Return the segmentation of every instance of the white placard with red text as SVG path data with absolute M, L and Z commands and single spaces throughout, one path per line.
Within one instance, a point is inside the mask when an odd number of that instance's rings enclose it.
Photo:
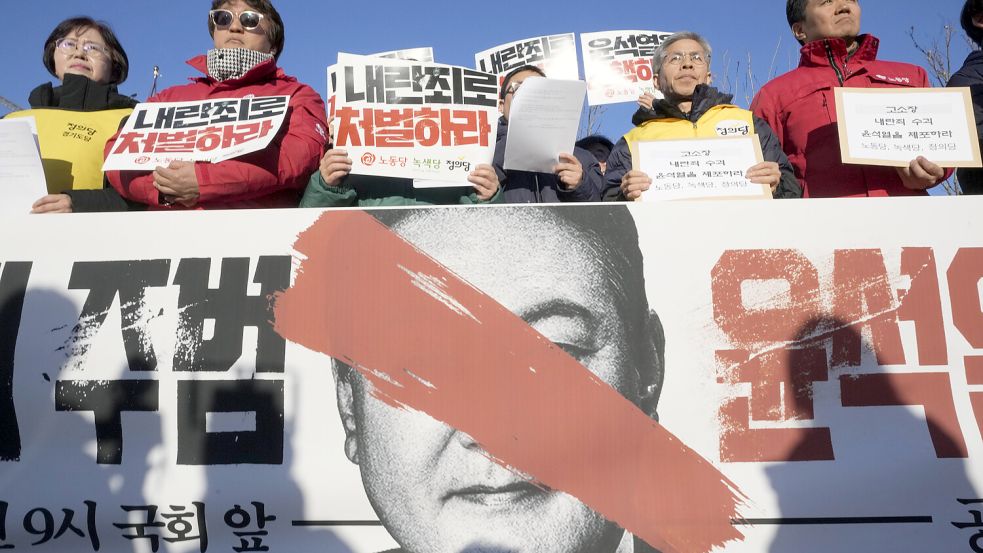
M 477 165 L 492 162 L 498 120 L 496 76 L 466 68 L 438 64 L 340 54 L 337 64 L 329 68 L 329 80 L 333 71 L 336 87 L 333 91 L 335 147 L 346 150 L 353 163 L 352 173 L 357 174 L 441 181 L 458 186 L 468 186 L 467 176 Z
M 264 149 L 274 139 L 283 123 L 289 104 L 289 96 L 242 98 L 218 98 L 200 101 L 148 103 L 138 104 L 119 133 L 104 162 L 103 170 L 152 170 L 158 166 L 167 166 L 172 160 L 201 161 L 215 163 Z
M 672 34 L 658 31 L 625 30 L 627 31 L 611 31 L 581 34 L 580 38 L 584 67 L 584 76 L 588 86 L 588 104 L 594 106 L 624 102 L 635 102 L 643 93 L 649 93 L 661 98 L 661 94 L 654 88 L 653 79 L 652 58 L 656 49 L 660 43 Z

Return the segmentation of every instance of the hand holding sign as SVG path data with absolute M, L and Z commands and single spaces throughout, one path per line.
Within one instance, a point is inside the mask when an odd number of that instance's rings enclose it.
M 781 178 L 781 171 L 778 163 L 765 161 L 757 164 L 749 168 L 745 177 L 751 182 L 757 184 L 769 185 L 772 195 L 776 191 Z
M 335 187 L 339 186 L 344 178 L 351 173 L 352 167 L 352 162 L 346 150 L 342 149 L 331 149 L 321 158 L 319 169 L 322 179 L 327 186 Z
M 910 162 L 908 167 L 903 167 L 896 168 L 903 185 L 907 188 L 914 190 L 922 190 L 930 188 L 938 184 L 945 176 L 945 170 L 941 167 L 922 156 L 920 156 Z
M 622 179 L 621 186 L 622 195 L 629 201 L 635 201 L 641 198 L 642 193 L 648 190 L 652 184 L 652 180 L 645 172 L 638 170 L 632 170 L 625 174 Z
M 153 173 L 154 179 L 154 185 L 163 196 L 167 203 L 176 203 L 186 207 L 192 207 L 196 205 L 200 196 L 200 190 L 195 167 L 195 162 L 179 161 L 173 161 L 166 167 L 157 167 Z
M 474 187 L 477 197 L 481 201 L 488 201 L 495 195 L 499 188 L 500 184 L 497 174 L 492 166 L 488 164 L 479 164 L 468 176 L 468 180 Z

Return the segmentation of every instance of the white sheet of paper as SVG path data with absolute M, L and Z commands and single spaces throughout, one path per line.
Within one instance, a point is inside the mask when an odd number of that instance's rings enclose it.
M 927 89 L 923 88 L 887 88 L 865 89 L 837 88 L 835 92 L 842 161 L 846 163 L 902 167 L 907 167 L 912 159 L 922 156 L 945 167 L 980 167 L 981 161 L 976 127 L 968 88 Z
M 29 212 L 33 203 L 38 199 L 47 194 L 47 187 L 36 136 L 36 123 L 33 118 L 0 119 L 0 187 L 2 187 L 4 200 L 0 205 L 0 212 L 12 214 L 21 214 Z
M 506 149 L 504 159 L 504 169 L 511 170 L 552 173 L 560 153 L 572 153 L 576 139 L 587 88 L 585 82 L 531 77 L 526 79 L 513 98 L 510 109 Z
M 765 197 L 763 185 L 752 183 L 744 177 L 748 169 L 760 161 L 760 145 L 756 134 L 733 138 L 723 138 L 643 141 L 635 143 L 636 155 L 636 168 L 647 174 L 653 181 L 650 189 L 642 194 L 641 201 L 651 201 L 724 197 Z

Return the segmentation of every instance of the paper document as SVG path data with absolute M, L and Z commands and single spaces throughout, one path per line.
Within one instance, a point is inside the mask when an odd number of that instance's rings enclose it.
M 748 169 L 762 160 L 760 144 L 756 134 L 733 138 L 719 138 L 680 140 L 637 141 L 634 146 L 634 167 L 648 175 L 652 180 L 651 187 L 641 196 L 641 201 L 711 198 L 771 198 L 771 193 L 767 186 L 750 182 L 744 177 Z
M 847 163 L 884 166 L 907 167 L 911 161 L 920 155 L 944 167 L 981 167 L 981 157 L 970 89 L 963 87 L 938 89 L 916 88 L 834 89 L 842 162 Z
M 0 206 L 0 212 L 11 214 L 23 214 L 29 212 L 33 203 L 47 193 L 47 187 L 36 136 L 36 126 L 34 118 L 23 118 L 0 120 L 0 186 L 3 190 L 4 201 Z
M 586 93 L 586 84 L 582 81 L 557 80 L 538 77 L 531 77 L 524 80 L 521 87 L 515 93 L 510 109 L 504 165 L 504 169 L 548 173 L 552 173 L 560 153 L 572 154 L 577 134 Z

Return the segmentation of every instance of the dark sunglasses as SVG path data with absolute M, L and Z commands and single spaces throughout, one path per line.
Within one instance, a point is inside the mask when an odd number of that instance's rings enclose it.
M 248 30 L 255 30 L 260 24 L 261 20 L 265 17 L 263 14 L 253 11 L 243 11 L 238 14 L 239 22 L 243 29 Z M 209 12 L 212 23 L 219 28 L 223 28 L 231 26 L 235 15 L 232 11 L 223 9 L 216 9 Z

